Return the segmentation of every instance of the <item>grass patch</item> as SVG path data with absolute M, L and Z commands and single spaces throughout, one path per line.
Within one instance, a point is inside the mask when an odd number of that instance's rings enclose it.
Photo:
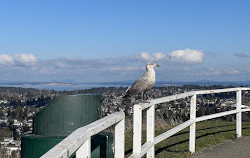
M 207 147 L 220 143 L 231 140 L 236 139 L 236 122 L 228 122 L 216 120 L 215 121 L 211 121 L 206 121 L 200 122 L 196 124 L 196 151 L 200 150 Z M 193 155 L 189 153 L 189 128 L 186 128 L 178 133 L 156 145 L 155 148 L 155 152 L 156 158 L 180 158 L 189 157 Z M 132 154 L 132 149 L 133 131 L 127 131 L 125 135 L 125 156 L 127 157 Z M 243 136 L 250 136 L 250 122 L 242 122 L 242 132 Z M 174 127 L 167 127 L 164 129 L 156 129 L 155 134 L 157 136 L 169 129 Z M 142 137 L 142 141 L 144 144 L 146 137 L 146 132 L 147 131 L 143 130 Z

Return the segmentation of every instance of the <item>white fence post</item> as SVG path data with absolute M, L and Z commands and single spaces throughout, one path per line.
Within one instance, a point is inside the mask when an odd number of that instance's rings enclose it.
M 125 147 L 125 134 L 124 136 L 125 128 L 125 121 L 124 119 L 122 120 L 118 123 L 116 124 L 115 129 L 115 156 L 113 157 L 118 158 L 124 158 L 125 150 L 124 145 Z
M 189 142 L 189 151 L 192 153 L 196 152 L 195 151 L 195 143 L 196 127 L 196 122 L 195 122 L 191 125 L 190 126 Z M 196 94 L 191 97 L 190 112 L 190 120 L 195 120 L 196 118 Z
M 76 158 L 91 158 L 91 138 L 90 138 L 86 140 L 82 145 L 76 152 Z
M 142 131 L 142 110 L 141 106 L 136 104 L 135 106 L 134 104 L 134 108 L 133 123 L 133 154 L 139 155 L 141 152 L 141 145 L 142 133 L 141 135 Z
M 240 111 L 236 113 L 236 133 L 238 138 L 242 136 L 242 114 L 241 110 L 242 98 L 242 90 L 238 90 L 236 94 L 236 109 L 239 110 L 240 110 Z
M 155 105 L 152 105 L 147 111 L 147 136 L 146 134 L 147 138 L 147 142 L 153 143 L 155 135 Z M 148 150 L 147 154 L 147 158 L 154 158 L 155 156 L 154 144 L 151 149 Z

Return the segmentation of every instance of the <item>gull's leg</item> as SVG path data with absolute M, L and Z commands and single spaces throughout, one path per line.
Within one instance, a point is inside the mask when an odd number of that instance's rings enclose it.
M 142 92 L 141 95 L 142 104 L 143 103 L 149 103 L 149 101 L 147 101 L 147 96 L 146 99 L 144 99 L 146 95 L 146 94 Z
M 150 102 L 148 101 L 147 100 L 147 94 L 145 93 L 144 95 L 145 101 L 143 102 L 148 103 Z
M 141 92 L 141 100 L 143 103 L 144 99 L 144 94 L 145 93 Z

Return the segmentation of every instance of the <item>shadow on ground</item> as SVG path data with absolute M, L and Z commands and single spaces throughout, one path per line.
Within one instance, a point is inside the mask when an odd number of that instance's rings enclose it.
M 211 135 L 215 135 L 221 133 L 225 133 L 229 132 L 236 131 L 235 124 L 233 125 L 220 125 L 204 128 L 200 128 L 196 130 L 198 136 L 196 136 L 196 140 L 201 138 L 206 137 Z M 173 139 L 174 139 L 181 136 L 181 137 L 185 137 L 186 139 L 179 141 L 178 141 L 175 143 L 170 144 L 163 147 L 156 148 L 155 153 L 155 155 L 157 155 L 162 152 L 164 151 L 169 152 L 178 153 L 185 152 L 189 152 L 188 149 L 182 150 L 176 149 L 178 150 L 172 150 L 168 148 L 170 148 L 181 144 L 186 143 L 189 141 L 189 138 L 188 139 L 187 135 L 189 136 L 189 131 L 182 131 L 184 132 L 180 132 L 170 137 Z M 230 128 L 232 129 L 219 130 L 215 132 L 209 132 L 210 129 L 215 129 L 217 128 Z M 125 150 L 125 155 L 127 156 L 131 154 L 132 154 L 132 148 Z M 246 129 L 250 129 L 250 127 L 245 127 L 241 129 L 243 130 Z M 206 131 L 205 133 L 206 134 L 200 134 L 204 131 Z M 236 134 L 234 134 L 235 139 L 236 138 Z M 207 131 L 205 130 L 209 130 Z M 178 140 L 177 138 L 176 140 Z

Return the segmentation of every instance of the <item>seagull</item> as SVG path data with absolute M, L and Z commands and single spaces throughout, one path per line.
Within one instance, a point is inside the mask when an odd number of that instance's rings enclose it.
M 142 76 L 135 81 L 131 86 L 129 86 L 124 97 L 125 98 L 127 98 L 133 95 L 137 94 L 141 94 L 142 101 L 143 101 L 144 95 L 145 92 L 153 88 L 155 84 L 155 74 L 154 67 L 158 67 L 160 66 L 152 62 L 150 62 L 146 64 L 146 68 L 147 72 Z

